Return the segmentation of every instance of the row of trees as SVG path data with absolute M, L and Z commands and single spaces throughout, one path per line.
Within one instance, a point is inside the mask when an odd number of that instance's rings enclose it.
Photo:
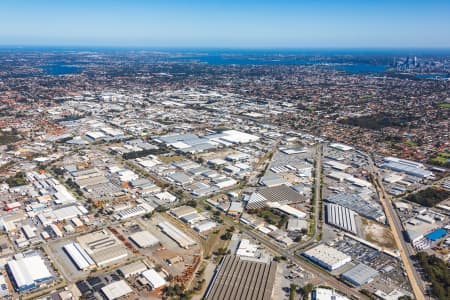
M 442 201 L 450 197 L 450 192 L 443 190 L 435 188 L 428 188 L 426 189 L 410 195 L 406 197 L 407 200 L 413 202 L 417 203 L 424 206 L 431 207 L 432 207 Z
M 183 300 L 190 300 L 192 297 L 192 291 L 187 290 L 184 285 L 176 283 L 172 286 L 169 286 L 165 287 L 163 291 L 166 296 L 176 299 Z
M 10 187 L 14 187 L 24 185 L 27 183 L 25 176 L 26 175 L 22 172 L 18 172 L 15 176 L 10 177 L 5 180 L 5 181 Z
M 417 258 L 421 266 L 426 274 L 428 279 L 431 283 L 433 292 L 435 297 L 439 300 L 445 300 L 450 299 L 450 265 L 443 260 L 438 258 L 434 255 L 429 255 L 425 252 L 420 252 L 417 254 Z

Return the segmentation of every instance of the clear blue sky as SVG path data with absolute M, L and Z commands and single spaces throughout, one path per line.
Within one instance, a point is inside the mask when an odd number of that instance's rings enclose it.
M 267 1 L 263 0 L 163 0 L 0 0 L 0 45 L 39 45 L 184 47 L 268 48 L 446 48 L 450 48 L 450 0 L 353 0 L 290 0 Z

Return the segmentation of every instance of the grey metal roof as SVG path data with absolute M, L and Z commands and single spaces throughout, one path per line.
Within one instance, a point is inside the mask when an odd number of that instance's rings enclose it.
M 217 272 L 205 296 L 207 300 L 222 300 L 226 299 L 241 300 L 270 300 L 275 278 L 277 266 L 276 262 L 267 263 L 244 260 L 237 256 L 225 256 L 217 270 Z
M 295 191 L 291 188 L 285 185 L 281 185 L 277 186 L 264 188 L 258 191 L 259 195 L 260 194 L 270 202 L 287 202 L 291 203 L 293 202 L 297 202 L 301 200 L 301 195 Z
M 342 274 L 343 278 L 349 281 L 353 284 L 358 286 L 363 285 L 369 281 L 373 278 L 378 275 L 378 271 L 364 264 L 360 263 L 351 269 Z
M 433 175 L 434 174 L 430 171 L 407 165 L 402 163 L 394 162 L 388 162 L 390 163 L 385 163 L 381 166 L 384 168 L 390 169 L 396 171 L 401 172 L 417 177 L 428 177 Z
M 367 201 L 363 199 L 357 194 L 339 193 L 339 194 L 332 195 L 325 199 L 326 201 L 337 204 L 352 210 L 366 217 L 376 220 L 385 216 L 380 206 L 375 205 L 373 201 Z

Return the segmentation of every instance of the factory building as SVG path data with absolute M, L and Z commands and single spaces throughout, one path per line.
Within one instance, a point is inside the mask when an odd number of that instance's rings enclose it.
M 53 277 L 49 271 L 43 259 L 38 255 L 34 255 L 25 257 L 24 257 L 9 261 L 6 265 L 6 269 L 16 291 L 21 292 L 27 291 L 36 288 L 40 283 L 51 280 Z
M 127 219 L 144 215 L 144 214 L 152 212 L 154 209 L 153 207 L 145 203 L 141 203 L 135 207 L 129 208 L 124 209 L 119 211 L 115 216 L 116 220 L 123 220 Z
M 33 227 L 29 225 L 24 225 L 22 228 L 22 230 L 25 235 L 27 239 L 32 239 L 36 238 L 36 227 Z
M 363 216 L 368 218 L 373 219 L 381 223 L 385 222 L 385 216 L 381 206 L 372 201 L 368 201 L 363 199 L 360 195 L 357 194 L 339 193 L 331 195 L 325 199 L 327 202 L 334 203 L 352 210 Z
M 205 220 L 206 218 L 200 214 L 196 212 L 191 214 L 186 215 L 181 218 L 182 221 L 191 225 L 192 225 L 201 221 Z
M 89 213 L 84 206 L 78 205 L 72 205 L 61 208 L 57 209 L 43 212 L 37 215 L 37 217 L 43 226 L 47 226 L 53 223 L 60 222 L 82 216 Z
M 148 231 L 141 231 L 133 234 L 128 238 L 133 241 L 137 246 L 141 248 L 145 248 L 152 247 L 159 244 L 159 240 L 152 234 Z
M 127 257 L 128 253 L 125 247 L 116 237 L 106 230 L 103 230 L 91 233 L 78 237 L 77 240 L 81 248 L 85 250 L 86 252 L 99 267 L 103 267 L 110 264 L 118 261 Z
M 172 209 L 170 213 L 174 216 L 178 218 L 182 218 L 183 217 L 197 212 L 198 211 L 194 208 L 189 206 L 180 206 L 180 207 Z
M 137 261 L 130 264 L 123 266 L 118 270 L 121 275 L 125 278 L 130 278 L 128 277 L 135 276 L 141 274 L 148 269 L 146 265 L 141 261 Z
M 205 299 L 210 300 L 237 299 L 262 300 L 270 300 L 272 296 L 272 292 L 276 274 L 277 266 L 276 262 L 265 263 L 247 259 L 237 256 L 232 256 L 226 255 L 222 260 L 219 266 L 217 267 L 216 272 L 204 297 Z
M 328 160 L 330 161 L 324 161 L 324 165 L 328 166 L 336 170 L 340 171 L 344 171 L 350 168 L 352 166 L 335 161 Z
M 197 224 L 194 226 L 194 230 L 200 233 L 208 231 L 216 227 L 217 227 L 217 223 L 212 221 L 208 221 L 201 223 Z
M 94 266 L 96 264 L 95 263 L 92 259 L 86 252 L 78 243 L 70 243 L 64 246 L 63 247 L 63 248 L 66 253 L 77 267 L 80 270 L 86 270 Z
M 18 202 L 13 202 L 11 203 L 7 203 L 4 208 L 5 211 L 10 211 L 15 210 L 21 208 L 21 204 Z
M 192 246 L 196 244 L 196 242 L 184 233 L 174 226 L 168 222 L 162 222 L 157 225 L 162 231 L 163 232 L 176 242 L 180 247 L 187 249 Z
M 56 237 L 61 238 L 59 237 L 63 237 L 63 233 L 62 232 L 57 225 L 53 224 L 50 224 L 49 226 L 50 230 L 54 233 Z
M 353 150 L 354 148 L 350 146 L 338 143 L 333 143 L 329 145 L 331 146 L 330 147 L 335 149 L 338 150 L 346 152 L 347 151 Z
M 257 253 L 258 247 L 258 245 L 257 244 L 253 244 L 247 239 L 242 239 L 240 242 L 238 247 L 236 251 L 236 255 L 238 256 L 251 257 L 255 257 Z
M 121 281 L 116 281 L 108 285 L 104 286 L 101 290 L 105 297 L 109 300 L 113 300 L 118 299 L 127 295 L 133 292 L 133 291 L 126 282 L 125 280 L 119 280 Z
M 263 196 L 256 192 L 254 192 L 249 196 L 245 198 L 246 204 L 246 208 L 247 210 L 258 209 L 262 208 L 266 206 L 267 199 Z
M 236 216 L 240 214 L 242 214 L 243 210 L 242 202 L 238 202 L 232 201 L 234 202 L 231 202 L 229 207 L 227 211 L 227 214 L 232 216 Z
M 289 218 L 287 226 L 287 231 L 290 232 L 300 231 L 309 229 L 309 223 L 307 220 L 295 218 L 291 217 L 292 218 Z
M 157 272 L 153 269 L 148 269 L 150 270 L 147 270 L 142 273 L 142 277 L 146 279 L 149 285 L 152 290 L 161 288 L 167 284 L 166 280 Z
M 426 170 L 423 164 L 407 160 L 397 158 L 393 157 L 385 157 L 384 159 L 385 163 L 381 165 L 382 168 L 389 169 L 398 172 L 404 173 L 413 176 L 421 178 L 431 178 L 435 175 L 430 171 Z
M 342 274 L 342 277 L 346 280 L 352 284 L 356 286 L 360 286 L 365 284 L 369 282 L 375 277 L 378 275 L 378 271 L 364 264 L 361 263 L 347 271 Z
M 357 213 L 345 207 L 336 204 L 328 203 L 326 205 L 326 214 L 327 220 L 326 218 L 327 223 L 335 226 L 343 230 L 356 234 L 357 232 L 356 226 L 355 217 Z
M 283 213 L 299 219 L 306 218 L 307 214 L 298 209 L 286 204 L 282 205 L 280 203 L 276 202 L 267 202 L 267 206 L 272 208 L 278 210 Z
M 349 300 L 351 299 L 347 297 L 338 293 L 333 289 L 325 288 L 321 288 L 317 287 L 312 293 L 312 299 L 315 300 Z
M 321 244 L 313 248 L 304 252 L 303 255 L 315 263 L 330 271 L 332 271 L 342 266 L 351 261 L 351 257 L 339 251 L 334 248 Z

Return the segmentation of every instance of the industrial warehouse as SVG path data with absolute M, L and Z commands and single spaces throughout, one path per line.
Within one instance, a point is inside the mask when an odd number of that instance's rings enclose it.
M 72 262 L 76 265 L 79 270 L 86 270 L 90 268 L 95 265 L 95 263 L 92 259 L 86 252 L 78 243 L 70 243 L 62 247 L 70 258 L 71 258 Z
M 99 231 L 84 235 L 77 238 L 78 244 L 75 243 L 64 248 L 67 254 L 71 257 L 72 261 L 76 262 L 77 267 L 89 268 L 93 260 L 98 267 L 103 267 L 112 263 L 114 263 L 127 257 L 128 253 L 124 245 L 107 230 Z
M 356 286 L 360 286 L 365 284 L 371 281 L 374 277 L 378 275 L 378 271 L 364 264 L 360 263 L 351 269 L 342 274 L 342 277 L 346 280 L 352 284 Z
M 332 271 L 339 268 L 343 266 L 347 263 L 351 261 L 351 257 L 345 254 L 344 253 L 326 245 L 321 244 L 313 248 L 304 252 L 303 255 L 312 261 L 316 263 L 326 269 Z
M 16 291 L 22 292 L 26 291 L 31 290 L 38 287 L 41 283 L 49 281 L 53 279 L 53 277 L 49 271 L 43 259 L 38 255 L 34 255 L 30 256 L 22 257 L 9 261 L 6 265 L 6 269 L 12 280 L 14 284 Z
M 383 168 L 388 169 L 406 174 L 420 178 L 431 178 L 435 175 L 430 171 L 426 170 L 424 165 L 421 163 L 419 163 L 394 157 L 385 157 L 384 159 L 385 163 L 380 166 Z
M 212 282 L 205 296 L 206 300 L 217 300 L 230 299 L 239 300 L 243 299 L 256 300 L 267 300 L 271 299 L 272 295 L 273 286 L 276 274 L 277 266 L 276 262 L 265 263 L 248 260 L 235 256 L 225 256 L 222 260 L 221 264 L 217 267 L 217 270 Z
M 383 223 L 385 219 L 385 215 L 380 205 L 371 201 L 364 200 L 360 195 L 357 194 L 339 193 L 338 194 L 334 194 L 326 198 L 325 201 L 345 207 L 354 211 L 361 215 L 366 217 L 377 221 Z
M 176 242 L 177 242 L 180 247 L 187 249 L 192 246 L 197 244 L 196 243 L 196 242 L 185 234 L 180 230 L 168 222 L 162 222 L 158 224 L 158 226 L 163 232 Z
M 343 230 L 356 234 L 357 232 L 355 220 L 356 213 L 349 209 L 342 206 L 330 203 L 326 203 L 326 214 L 327 220 L 326 218 L 327 223 L 335 226 Z
M 140 231 L 131 235 L 129 238 L 131 240 L 139 247 L 141 248 L 145 248 L 152 247 L 159 244 L 160 241 L 152 234 L 148 231 Z

